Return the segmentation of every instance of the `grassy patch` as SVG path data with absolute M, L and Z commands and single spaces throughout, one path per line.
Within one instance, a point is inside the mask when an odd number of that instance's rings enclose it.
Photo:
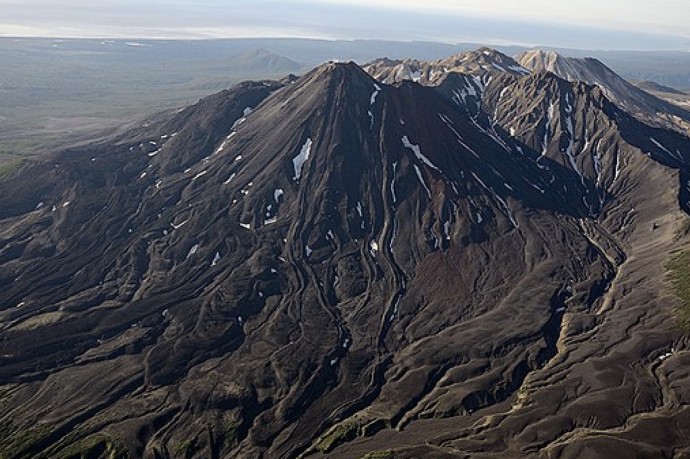
M 227 444 L 233 445 L 237 443 L 238 439 L 238 430 L 240 426 L 239 422 L 234 421 L 230 421 L 225 423 L 224 429 L 224 433 Z
M 17 160 L 12 160 L 0 163 L 0 179 L 1 179 L 10 175 L 16 171 L 22 166 L 23 160 L 19 159 L 15 159 Z
M 386 450 L 384 451 L 376 451 L 368 453 L 361 458 L 363 459 L 393 459 L 394 457 L 394 452 L 391 450 Z
M 71 445 L 65 449 L 56 456 L 57 459 L 87 459 L 97 457 L 107 459 L 126 459 L 130 457 L 129 453 L 122 443 L 116 439 L 105 434 L 96 434 L 90 436 Z
M 18 158 L 25 157 L 34 153 L 43 145 L 45 145 L 47 139 L 42 139 L 32 135 L 32 139 L 11 139 L 5 138 L 0 141 L 0 157 L 6 157 L 8 158 L 13 157 Z M 0 132 L 0 137 L 1 139 L 4 133 Z
M 0 459 L 8 459 L 29 458 L 33 456 L 27 451 L 37 443 L 47 436 L 51 431 L 45 427 L 37 427 L 30 429 L 17 429 L 8 423 L 4 422 L 0 424 Z
M 341 444 L 351 441 L 358 437 L 368 437 L 374 435 L 387 425 L 383 420 L 375 419 L 365 422 L 361 419 L 350 419 L 335 425 L 318 438 L 312 445 L 312 451 L 318 451 L 322 453 L 327 453 L 332 451 Z M 381 456 L 385 458 L 389 456 Z
M 673 257 L 667 266 L 669 273 L 669 277 L 676 295 L 680 300 L 679 304 L 676 308 L 676 317 L 680 325 L 685 331 L 690 332 L 690 250 L 686 250 Z
M 192 438 L 194 439 L 190 439 L 182 441 L 175 447 L 173 453 L 175 457 L 188 458 L 192 456 L 197 449 L 197 438 Z
M 690 235 L 690 218 L 686 218 L 682 226 L 677 230 L 675 239 L 677 240 L 681 239 Z
M 342 423 L 337 425 L 332 428 L 323 436 L 319 439 L 315 446 L 316 450 L 326 453 L 343 443 L 354 439 L 358 434 L 359 428 L 359 424 L 350 422 L 348 423 Z

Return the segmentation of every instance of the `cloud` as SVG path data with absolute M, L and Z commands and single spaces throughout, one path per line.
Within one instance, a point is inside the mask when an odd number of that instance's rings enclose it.
M 533 0 L 465 0 L 461 2 L 444 0 L 428 0 L 424 2 L 413 0 L 377 0 L 376 7 L 394 10 L 406 10 L 421 13 L 438 13 L 499 19 L 514 20 L 518 19 L 586 26 L 621 29 L 650 33 L 672 33 L 690 37 L 690 28 L 687 23 L 690 13 L 690 3 L 686 0 L 581 0 L 575 1 Z M 308 3 L 370 7 L 373 3 L 369 0 L 306 0 Z
M 678 14 L 689 7 L 676 5 L 676 14 L 661 34 L 652 26 L 627 27 L 631 23 L 641 22 L 644 15 L 649 23 L 666 20 L 666 6 L 677 3 L 677 0 L 657 0 L 652 8 L 640 0 L 581 0 L 577 2 L 558 2 L 543 0 L 525 0 L 521 2 L 492 0 L 453 2 L 441 0 L 422 2 L 406 0 L 380 0 L 375 3 L 368 0 L 236 0 L 230 2 L 219 0 L 201 0 L 194 2 L 187 0 L 101 0 L 94 2 L 71 0 L 1 0 L 0 35 L 76 37 L 196 38 L 281 37 L 302 37 L 336 39 L 369 39 L 416 40 L 497 44 L 507 43 L 585 48 L 632 49 L 690 49 L 690 38 L 681 34 L 668 35 L 675 24 L 689 15 Z M 624 2 L 636 8 L 621 9 Z M 614 28 L 600 25 L 608 20 Z

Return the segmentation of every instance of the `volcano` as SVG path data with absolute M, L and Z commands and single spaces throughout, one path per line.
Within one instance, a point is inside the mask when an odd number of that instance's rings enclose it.
M 533 72 L 492 50 L 484 49 L 427 66 L 389 61 L 362 68 L 353 63 L 327 63 L 298 78 L 243 83 L 176 112 L 166 112 L 97 142 L 54 152 L 0 180 L 0 326 L 0 457 L 292 458 L 542 457 L 547 458 L 690 457 L 690 341 L 677 319 L 680 306 L 665 275 L 670 258 L 686 249 L 690 238 L 690 139 L 679 132 L 646 123 L 609 98 L 604 88 L 584 81 L 569 81 L 543 69 Z

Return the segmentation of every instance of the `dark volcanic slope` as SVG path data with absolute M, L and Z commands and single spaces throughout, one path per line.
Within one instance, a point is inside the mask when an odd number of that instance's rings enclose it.
M 0 321 L 3 339 L 0 360 L 0 454 L 9 457 L 72 457 L 76 454 L 146 457 L 361 457 L 368 453 L 398 457 L 588 457 L 690 454 L 689 340 L 676 326 L 662 271 L 670 252 L 686 244 L 690 140 L 677 134 L 646 126 L 611 103 L 600 89 L 544 73 L 504 72 L 476 77 L 450 72 L 429 88 L 409 81 L 390 86 L 376 81 L 354 64 L 326 64 L 295 81 L 246 83 L 107 142 L 58 153 L 47 161 L 30 165 L 0 184 Z

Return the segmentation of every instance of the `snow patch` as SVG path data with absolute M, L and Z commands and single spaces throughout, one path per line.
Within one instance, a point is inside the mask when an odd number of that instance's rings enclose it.
M 507 68 L 518 73 L 520 73 L 526 75 L 530 74 L 530 71 L 523 67 L 518 65 L 512 65 Z
M 415 82 L 419 82 L 419 79 L 420 81 L 422 75 L 421 71 L 417 70 L 415 71 L 410 71 L 408 74 L 408 79 L 409 79 Z
M 667 359 L 673 356 L 673 349 L 672 352 L 668 352 L 662 355 L 657 359 L 661 362 L 662 362 Z
M 311 138 L 308 138 L 305 143 L 302 147 L 300 152 L 293 160 L 294 172 L 294 176 L 293 180 L 297 181 L 300 179 L 304 163 L 308 160 L 310 155 L 312 144 Z
M 432 197 L 430 190 L 426 184 L 423 178 L 421 171 L 417 165 L 413 165 L 414 169 L 419 180 L 426 192 L 430 200 Z
M 377 242 L 372 240 L 370 243 L 370 254 L 373 256 L 375 256 L 379 249 L 379 246 Z
M 599 151 L 599 147 L 600 141 L 598 141 L 594 148 L 594 151 L 592 155 L 593 163 L 594 168 L 596 176 L 596 186 L 600 186 L 602 179 L 602 169 L 601 152 Z
M 501 198 L 493 189 L 489 187 L 473 172 L 471 172 L 472 175 L 477 182 L 487 191 L 492 195 L 501 206 L 505 212 L 514 227 L 518 228 L 519 226 L 513 215 L 512 211 L 504 199 Z
M 230 141 L 236 134 L 237 133 L 233 131 L 228 135 L 220 145 L 214 152 L 213 155 L 215 155 L 221 152 L 228 145 Z
M 237 128 L 239 126 L 246 121 L 246 117 L 241 117 L 235 121 L 231 127 L 231 130 L 233 130 Z
M 565 150 L 565 153 L 573 170 L 580 176 L 583 185 L 585 185 L 585 180 L 583 175 L 579 169 L 575 158 L 573 154 L 574 140 L 574 134 L 572 117 L 568 116 L 566 119 L 566 127 L 568 134 L 568 145 Z
M 279 202 L 280 197 L 284 194 L 284 191 L 281 189 L 276 189 L 274 192 L 274 199 L 276 203 L 280 203 Z
M 450 221 L 446 221 L 443 226 L 445 238 L 446 240 L 450 240 L 451 239 L 450 232 L 450 228 L 451 224 Z
M 551 124 L 553 119 L 555 115 L 556 104 L 555 102 L 551 102 L 548 109 L 547 114 L 545 125 L 545 129 L 544 136 L 542 140 L 542 151 L 540 157 L 536 160 L 538 161 L 545 156 L 546 156 L 550 139 L 551 133 Z
M 395 191 L 395 184 L 396 174 L 397 162 L 393 162 L 392 166 L 393 166 L 393 175 L 391 180 L 390 187 L 393 204 L 396 204 L 397 200 L 396 194 Z
M 682 159 L 665 147 L 655 139 L 651 137 L 650 138 L 651 142 L 652 142 L 659 148 L 663 151 L 665 152 L 672 157 L 681 161 L 682 161 Z
M 410 149 L 418 159 L 428 166 L 435 170 L 440 171 L 427 157 L 422 154 L 419 146 L 412 144 L 409 140 L 407 136 L 403 136 L 401 140 L 404 147 Z
M 189 251 L 187 255 L 186 259 L 188 259 L 195 254 L 196 254 L 199 248 L 199 244 L 195 244 Z
M 171 226 L 176 230 L 184 226 L 189 220 L 187 220 L 189 219 L 185 220 L 181 223 L 180 224 L 176 224 L 172 222 L 171 221 Z
M 372 94 L 370 98 L 370 105 L 374 105 L 377 97 L 381 90 L 381 88 L 378 84 L 374 84 L 375 91 Z

